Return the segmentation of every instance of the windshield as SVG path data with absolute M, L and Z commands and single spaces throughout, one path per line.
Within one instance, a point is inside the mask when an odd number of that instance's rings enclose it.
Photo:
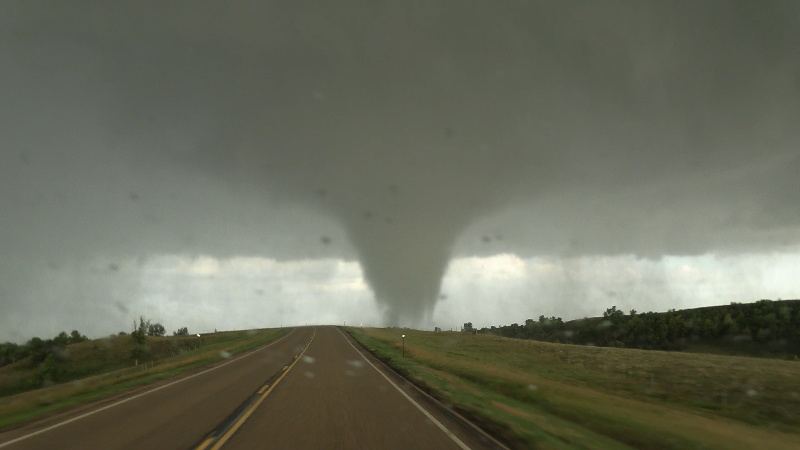
M 520 324 L 507 336 L 565 341 L 564 335 L 533 333 L 537 318 L 563 322 L 602 316 L 612 305 L 624 315 L 795 298 L 800 295 L 800 7 L 797 2 L 609 2 L 293 1 L 261 2 L 82 2 L 4 1 L 0 11 L 0 340 L 20 344 L 75 329 L 93 339 L 128 330 L 142 316 L 172 330 L 196 332 L 325 324 L 440 330 L 500 332 L 501 327 Z M 573 344 L 648 346 L 603 334 Z M 779 358 L 791 359 L 795 352 L 782 347 Z

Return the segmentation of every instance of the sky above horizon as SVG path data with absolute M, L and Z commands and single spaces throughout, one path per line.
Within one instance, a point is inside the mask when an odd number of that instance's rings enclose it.
M 405 326 L 511 323 L 542 314 L 568 317 L 599 314 L 609 305 L 652 311 L 800 294 L 800 55 L 800 3 L 788 0 L 719 3 L 708 1 L 544 1 L 465 4 L 448 0 L 386 2 L 295 0 L 267 2 L 197 0 L 188 7 L 151 0 L 136 2 L 60 2 L 52 0 L 11 0 L 0 3 L 0 284 L 0 341 L 76 328 L 94 335 L 124 329 L 133 317 L 143 313 L 171 328 L 207 329 L 346 320 Z
M 94 339 L 130 329 L 132 323 L 140 314 L 165 325 L 169 333 L 185 325 L 193 332 L 320 324 L 336 324 L 373 327 L 386 325 L 358 263 L 334 258 L 282 261 L 260 257 L 239 257 L 224 259 L 170 255 L 158 256 L 144 262 L 133 260 L 113 262 L 98 260 L 86 267 L 48 269 L 49 279 L 30 291 L 29 311 L 21 308 L 0 320 L 0 341 L 24 342 L 34 335 L 49 336 L 76 328 Z M 800 262 L 800 251 L 762 254 L 666 256 L 653 260 L 627 255 L 570 258 L 538 257 L 524 259 L 512 254 L 452 259 L 444 277 L 439 301 L 430 318 L 416 326 L 421 329 L 458 329 L 467 321 L 480 328 L 524 322 L 527 318 L 556 316 L 568 320 L 599 316 L 607 307 L 614 306 L 627 312 L 663 311 L 761 300 L 799 299 L 795 272 Z M 28 324 L 26 318 L 36 314 L 40 319 Z

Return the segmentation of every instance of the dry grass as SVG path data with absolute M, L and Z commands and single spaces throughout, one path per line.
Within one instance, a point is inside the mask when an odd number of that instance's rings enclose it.
M 800 448 L 800 363 L 765 359 L 578 346 L 449 333 L 435 333 L 406 330 L 406 361 L 399 357 L 399 330 L 385 329 L 350 330 L 355 336 L 409 375 L 426 384 L 443 398 L 484 419 L 504 423 L 516 438 L 531 446 L 546 448 L 728 448 L 732 449 L 765 448 Z

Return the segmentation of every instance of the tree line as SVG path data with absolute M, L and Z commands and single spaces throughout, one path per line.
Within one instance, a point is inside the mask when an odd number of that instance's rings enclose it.
M 624 347 L 659 350 L 683 350 L 693 344 L 709 344 L 719 346 L 747 348 L 764 353 L 800 353 L 800 300 L 787 300 L 781 301 L 761 300 L 754 303 L 732 303 L 728 305 L 656 313 L 652 312 L 642 313 L 632 310 L 627 313 L 612 306 L 604 311 L 602 317 L 589 318 L 565 322 L 559 317 L 540 316 L 538 320 L 529 319 L 523 324 L 514 323 L 510 325 L 476 329 L 469 323 L 465 324 L 464 331 L 483 334 L 492 334 L 505 337 L 587 345 Z
M 53 338 L 45 339 L 38 337 L 33 337 L 22 345 L 10 342 L 0 343 L 0 367 L 30 358 L 28 362 L 30 366 L 36 366 L 42 364 L 50 357 L 61 360 L 67 352 L 65 350 L 68 345 L 89 341 L 88 337 L 77 330 L 73 330 L 69 335 L 64 330 Z M 137 347 L 134 351 L 133 357 L 140 356 L 135 353 L 146 349 L 146 340 L 148 336 L 162 337 L 166 335 L 166 328 L 160 323 L 151 321 L 140 315 L 138 322 L 134 321 L 133 328 L 130 334 Z M 188 327 L 183 327 L 173 332 L 173 336 L 188 336 Z M 126 331 L 120 331 L 118 335 L 127 335 Z
M 74 330 L 69 334 L 63 331 L 53 338 L 47 339 L 42 339 L 38 337 L 34 337 L 22 345 L 10 342 L 0 343 L 0 367 L 31 357 L 31 364 L 34 365 L 41 363 L 50 355 L 54 353 L 58 353 L 68 345 L 90 340 L 86 335 L 81 334 L 78 330 Z

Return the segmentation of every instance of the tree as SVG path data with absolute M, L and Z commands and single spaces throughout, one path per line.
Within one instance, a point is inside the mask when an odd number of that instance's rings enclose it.
M 463 329 L 462 331 L 468 333 L 473 333 L 473 326 L 471 322 L 469 322 L 464 324 Z
M 597 328 L 601 338 L 609 345 L 620 346 L 619 340 L 625 333 L 625 326 L 624 328 L 625 318 L 624 311 L 617 309 L 615 305 L 607 309 L 603 314 L 604 321 L 598 324 Z
M 83 342 L 89 340 L 87 336 L 83 335 L 77 330 L 72 330 L 71 334 L 70 335 L 70 343 L 76 343 Z
M 24 357 L 23 355 L 24 349 L 18 345 L 10 342 L 5 343 L 0 345 L 0 367 L 10 364 Z
M 173 336 L 185 336 L 189 334 L 188 329 L 187 327 L 183 327 L 181 328 L 180 328 L 176 331 L 173 332 Z
M 618 310 L 615 306 L 610 307 L 603 313 L 603 317 L 609 320 L 615 324 L 619 323 L 624 317 L 624 313 L 622 310 Z
M 37 365 L 45 360 L 49 353 L 49 347 L 52 347 L 47 342 L 38 337 L 32 337 L 26 345 L 28 353 L 31 357 L 31 365 Z
M 66 332 L 62 331 L 53 339 L 54 344 L 58 346 L 65 346 L 71 343 L 71 339 L 70 337 Z
M 133 322 L 133 329 L 131 333 L 131 339 L 139 346 L 146 344 L 147 332 L 150 326 L 150 321 L 144 318 L 144 316 L 140 316 L 138 326 L 135 319 Z
M 158 323 L 153 323 L 155 324 L 151 324 L 148 326 L 148 330 L 147 332 L 148 336 L 164 336 L 166 332 L 165 328 L 162 324 Z

